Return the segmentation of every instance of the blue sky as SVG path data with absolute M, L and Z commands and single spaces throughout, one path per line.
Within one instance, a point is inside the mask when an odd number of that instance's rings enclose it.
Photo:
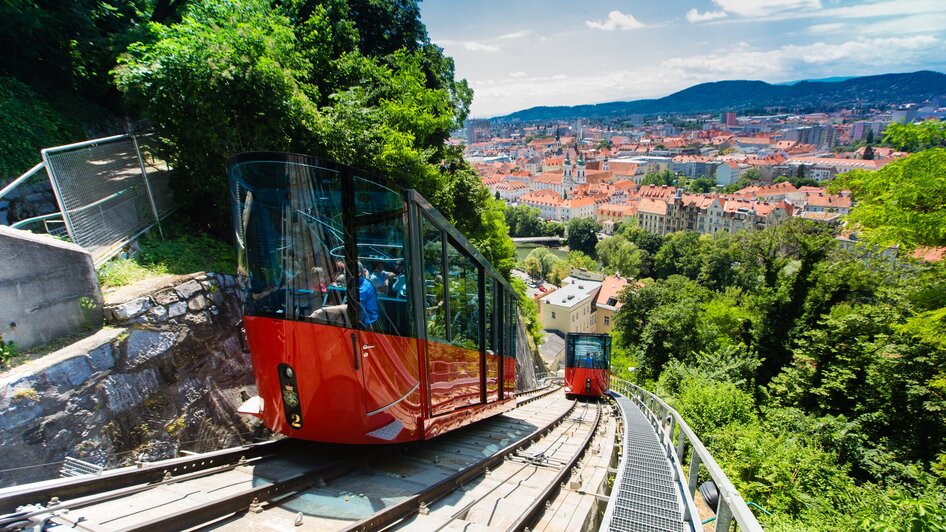
M 946 71 L 946 0 L 622 0 L 423 0 L 422 17 L 431 39 L 455 59 L 457 76 L 468 80 L 475 92 L 471 115 L 478 117 L 494 116 L 537 105 L 571 105 L 663 96 L 701 82 L 728 79 L 758 79 L 770 82 L 922 70 Z

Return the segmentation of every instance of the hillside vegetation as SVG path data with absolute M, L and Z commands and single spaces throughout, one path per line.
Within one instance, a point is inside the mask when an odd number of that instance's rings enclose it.
M 797 219 L 764 231 L 699 236 L 682 232 L 666 236 L 653 256 L 643 250 L 639 229 L 624 228 L 624 244 L 644 254 L 654 278 L 624 291 L 614 330 L 617 346 L 613 369 L 669 398 L 698 433 L 745 498 L 765 507 L 773 516 L 758 515 L 766 528 L 776 530 L 945 530 L 946 515 L 946 264 L 918 262 L 908 257 L 914 245 L 946 246 L 942 225 L 946 215 L 946 149 L 932 149 L 891 164 L 879 173 L 851 172 L 834 186 L 851 188 L 859 202 L 850 219 L 858 222 L 864 243 L 851 249 L 841 246 L 828 226 Z M 879 252 L 889 243 L 901 244 L 900 259 L 886 258 Z

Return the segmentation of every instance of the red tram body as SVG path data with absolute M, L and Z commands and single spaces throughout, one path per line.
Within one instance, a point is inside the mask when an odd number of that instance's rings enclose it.
M 260 417 L 270 429 L 294 438 L 335 443 L 378 444 L 427 439 L 515 407 L 516 297 L 514 290 L 449 222 L 413 190 L 402 191 L 389 181 L 304 155 L 277 153 L 247 153 L 232 158 L 228 165 L 236 236 L 241 251 L 240 276 L 243 284 L 244 324 L 259 394 L 242 405 L 239 412 Z
M 579 333 L 566 333 L 566 362 L 564 383 L 566 396 L 602 397 L 610 388 L 610 365 L 611 337 L 607 334 Z

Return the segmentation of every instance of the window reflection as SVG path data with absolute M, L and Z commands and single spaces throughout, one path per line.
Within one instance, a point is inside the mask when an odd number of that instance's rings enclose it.
M 472 260 L 455 248 L 453 244 L 448 241 L 447 250 L 449 281 L 449 292 L 450 304 L 449 308 L 451 323 L 451 343 L 471 350 L 479 350 L 479 321 L 480 317 L 478 291 L 479 275 L 479 270 Z
M 346 282 L 350 273 L 346 260 L 345 246 L 343 177 L 338 171 L 296 161 L 252 161 L 232 165 L 230 171 L 231 191 L 241 247 L 241 273 L 247 278 L 244 314 L 314 322 L 351 328 L 355 326 L 379 332 L 408 336 L 413 335 L 409 303 L 410 278 L 405 243 L 405 204 L 402 195 L 390 187 L 367 178 L 353 177 L 354 196 L 349 202 L 355 213 L 355 242 L 358 280 L 350 294 Z M 349 312 L 349 299 L 358 300 L 357 312 Z
M 447 342 L 446 321 L 446 311 L 444 297 L 443 252 L 442 232 L 426 219 L 421 217 L 421 232 L 423 244 L 422 250 L 424 263 L 423 268 L 425 295 L 425 311 L 428 340 Z
M 606 335 L 587 335 L 567 334 L 566 367 L 593 369 L 610 369 L 610 355 L 611 339 Z

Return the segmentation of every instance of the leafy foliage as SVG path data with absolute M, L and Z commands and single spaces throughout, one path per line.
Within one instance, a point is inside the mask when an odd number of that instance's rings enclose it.
M 548 222 L 541 219 L 540 213 L 539 209 L 525 205 L 519 205 L 512 207 L 507 207 L 505 211 L 505 216 L 506 222 L 509 227 L 510 236 L 515 237 L 563 236 L 565 227 L 562 223 Z
M 0 77 L 0 150 L 4 154 L 0 161 L 0 176 L 18 176 L 40 161 L 40 150 L 46 147 L 69 143 L 79 137 L 81 129 L 75 121 L 71 120 L 53 107 L 47 100 L 24 84 L 12 78 Z
M 596 246 L 598 242 L 597 233 L 602 230 L 600 224 L 593 218 L 577 218 L 570 220 L 567 224 L 567 242 L 569 249 L 581 252 L 593 258 L 596 256 Z
M 911 249 L 917 245 L 940 246 L 946 245 L 946 178 L 946 148 L 935 148 L 915 154 L 890 164 L 875 172 L 854 171 L 841 175 L 832 184 L 831 189 L 848 189 L 852 191 L 858 203 L 849 216 L 848 220 L 863 227 L 867 238 L 878 245 L 901 244 Z
M 178 24 L 150 24 L 148 37 L 132 45 L 120 61 L 116 77 L 119 88 L 151 118 L 169 147 L 168 157 L 176 170 L 172 185 L 189 210 L 203 213 L 201 224 L 221 234 L 229 225 L 224 165 L 228 156 L 244 150 L 284 150 L 315 154 L 392 177 L 401 187 L 417 189 L 454 223 L 498 269 L 507 273 L 513 264 L 514 251 L 502 210 L 457 149 L 444 145 L 451 131 L 462 125 L 473 94 L 464 80 L 455 80 L 453 61 L 428 40 L 416 0 L 381 2 L 374 0 L 295 0 L 273 4 L 265 0 L 214 0 L 189 5 Z
M 899 150 L 910 152 L 914 152 L 935 147 L 946 147 L 946 122 L 927 121 L 920 124 L 891 123 L 884 131 L 884 142 L 891 144 Z
M 838 248 L 830 228 L 793 218 L 781 226 L 760 231 L 708 236 L 668 235 L 655 255 L 654 281 L 633 285 L 620 294 L 623 304 L 614 321 L 616 373 L 622 374 L 624 365 L 636 364 L 635 378 L 665 394 L 696 429 L 743 496 L 775 513 L 760 517 L 766 529 L 934 529 L 944 520 L 943 491 L 946 467 L 946 337 L 946 266 L 880 256 L 870 243 L 850 250 Z M 915 178 L 930 180 L 939 173 L 937 165 L 914 167 Z M 875 183 L 872 192 L 887 187 Z

